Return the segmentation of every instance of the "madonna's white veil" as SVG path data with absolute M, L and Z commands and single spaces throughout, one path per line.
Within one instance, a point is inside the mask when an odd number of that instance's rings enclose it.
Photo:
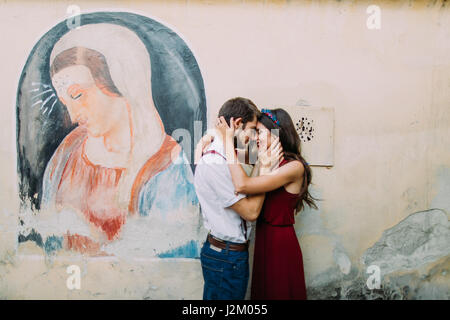
M 61 37 L 52 50 L 50 58 L 50 65 L 58 54 L 67 49 L 74 47 L 83 47 L 95 50 L 104 55 L 114 84 L 129 104 L 131 109 L 133 137 L 133 149 L 132 160 L 126 174 L 122 180 L 119 193 L 121 204 L 125 206 L 129 200 L 132 185 L 138 172 L 154 151 L 150 149 L 147 142 L 151 139 L 158 139 L 162 142 L 164 133 L 161 129 L 160 124 L 154 119 L 160 119 L 152 98 L 151 81 L 151 64 L 149 54 L 144 44 L 134 32 L 119 25 L 104 23 L 82 25 L 79 29 L 73 29 Z

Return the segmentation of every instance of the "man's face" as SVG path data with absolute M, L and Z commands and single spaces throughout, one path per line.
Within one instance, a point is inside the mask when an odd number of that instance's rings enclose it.
M 242 148 L 248 144 L 250 140 L 256 141 L 257 138 L 256 129 L 258 121 L 256 116 L 255 115 L 253 120 L 246 123 L 245 125 L 241 124 L 240 128 L 236 131 L 236 136 L 238 140 L 238 148 Z

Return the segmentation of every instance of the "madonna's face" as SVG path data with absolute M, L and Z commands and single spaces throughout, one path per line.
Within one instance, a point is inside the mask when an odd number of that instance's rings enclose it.
M 83 65 L 75 65 L 63 69 L 54 75 L 52 81 L 54 87 L 61 102 L 66 106 L 72 122 L 86 127 L 90 135 L 96 137 L 103 136 L 113 129 L 118 122 L 123 121 L 121 118 L 122 113 L 118 109 L 114 107 L 114 99 L 119 99 L 116 95 L 109 93 L 107 90 L 99 88 L 96 84 L 89 69 Z

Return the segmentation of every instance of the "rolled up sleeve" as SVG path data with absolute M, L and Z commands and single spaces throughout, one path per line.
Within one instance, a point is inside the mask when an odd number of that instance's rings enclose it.
M 205 164 L 205 173 L 208 178 L 209 185 L 213 190 L 217 196 L 219 203 L 222 207 L 226 208 L 231 206 L 240 200 L 247 196 L 244 194 L 235 194 L 235 189 L 232 180 L 230 171 L 227 164 L 225 163 L 223 164 Z

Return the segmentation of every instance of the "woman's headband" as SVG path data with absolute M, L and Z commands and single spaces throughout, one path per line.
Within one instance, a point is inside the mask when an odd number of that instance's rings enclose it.
M 276 116 L 270 111 L 272 110 L 266 109 L 262 109 L 261 112 L 270 118 L 275 124 L 280 125 L 279 120 L 277 120 Z

